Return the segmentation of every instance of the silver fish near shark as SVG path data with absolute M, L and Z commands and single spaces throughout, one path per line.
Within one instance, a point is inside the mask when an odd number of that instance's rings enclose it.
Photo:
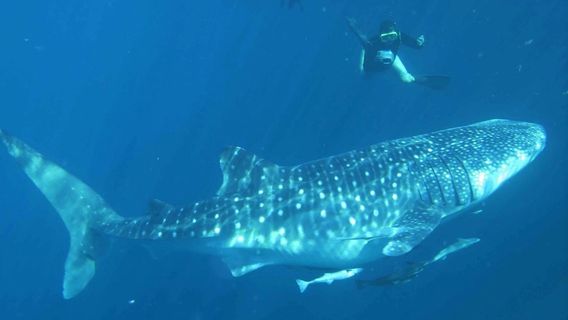
M 444 260 L 451 254 L 466 248 L 480 241 L 480 238 L 459 238 L 457 241 L 441 250 L 432 258 L 428 260 L 419 262 L 411 263 L 405 268 L 396 271 L 390 274 L 371 280 L 357 280 L 356 283 L 358 288 L 360 289 L 366 286 L 382 286 L 403 284 L 410 281 L 416 277 L 429 265 L 440 260 Z
M 337 280 L 343 280 L 351 278 L 364 270 L 361 268 L 356 268 L 352 269 L 341 270 L 336 272 L 330 273 L 325 273 L 321 276 L 315 279 L 308 281 L 297 279 L 296 282 L 298 286 L 301 293 L 302 293 L 307 289 L 309 285 L 316 283 L 322 283 L 331 284 Z
M 459 238 L 456 242 L 450 245 L 442 250 L 428 262 L 428 264 L 441 260 L 446 259 L 448 255 L 449 255 L 456 252 L 466 248 L 480 241 L 480 239 L 478 238 Z
M 533 160 L 544 149 L 546 137 L 544 129 L 536 124 L 506 120 L 491 120 L 466 126 L 380 143 L 369 147 L 295 166 L 279 166 L 237 147 L 227 148 L 219 158 L 224 179 L 216 196 L 187 206 L 175 207 L 159 201 L 151 202 L 148 214 L 137 218 L 126 218 L 119 215 L 90 187 L 21 141 L 0 131 L 0 138 L 28 176 L 57 211 L 69 232 L 70 242 L 63 285 L 63 298 L 72 298 L 83 290 L 95 274 L 95 264 L 101 238 L 114 240 L 131 239 L 216 255 L 224 260 L 235 277 L 269 265 L 294 265 L 341 270 L 352 269 L 385 256 L 399 256 L 409 252 L 424 239 L 445 219 L 485 199 L 507 180 Z

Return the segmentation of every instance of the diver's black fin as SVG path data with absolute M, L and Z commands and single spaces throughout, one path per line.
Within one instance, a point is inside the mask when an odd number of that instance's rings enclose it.
M 450 78 L 450 77 L 443 75 L 417 75 L 419 76 L 415 76 L 415 83 L 428 87 L 432 89 L 440 90 L 445 88 L 449 84 Z

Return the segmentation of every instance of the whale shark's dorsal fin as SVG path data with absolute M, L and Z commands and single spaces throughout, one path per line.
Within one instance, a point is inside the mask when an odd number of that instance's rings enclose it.
M 238 147 L 227 147 L 222 153 L 220 157 L 220 166 L 223 173 L 223 182 L 217 193 L 218 196 L 228 195 L 233 194 L 250 195 L 257 192 L 263 192 L 260 190 L 274 186 L 284 175 L 288 170 L 284 168 L 263 159 L 254 154 L 249 152 L 242 148 Z

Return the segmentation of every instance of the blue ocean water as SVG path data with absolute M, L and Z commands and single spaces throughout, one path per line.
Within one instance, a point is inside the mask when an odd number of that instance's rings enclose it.
M 179 205 L 212 196 L 222 182 L 217 157 L 225 145 L 238 145 L 281 165 L 292 165 L 392 139 L 495 118 L 503 118 L 540 123 L 548 130 L 546 151 L 484 203 L 481 215 L 463 215 L 443 225 L 425 242 L 446 238 L 479 237 L 481 242 L 424 271 L 414 281 L 396 286 L 358 290 L 350 280 L 299 293 L 294 281 L 298 271 L 284 267 L 269 267 L 236 279 L 217 258 L 191 254 L 173 254 L 155 258 L 140 246 L 113 246 L 97 266 L 97 276 L 83 293 L 71 300 L 61 299 L 61 284 L 69 236 L 56 213 L 5 152 L 0 153 L 0 319 L 506 319 L 568 319 L 568 94 L 568 2 L 563 0 L 491 1 L 441 1 L 302 0 L 302 7 L 287 8 L 277 0 L 140 1 L 54 1 L 4 1 L 0 5 L 0 127 L 26 141 L 93 187 L 121 214 L 133 217 L 144 213 L 149 199 L 157 198 Z M 360 46 L 346 26 L 345 16 L 355 17 L 365 32 L 374 33 L 383 19 L 394 19 L 405 33 L 425 35 L 426 45 L 421 51 L 403 47 L 399 53 L 410 72 L 417 74 L 448 74 L 453 80 L 444 91 L 403 84 L 390 72 L 362 78 L 358 71 Z

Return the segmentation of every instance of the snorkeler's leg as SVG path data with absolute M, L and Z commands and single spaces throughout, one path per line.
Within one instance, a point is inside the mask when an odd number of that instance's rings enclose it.
M 415 81 L 415 80 L 414 76 L 407 71 L 404 65 L 400 59 L 398 55 L 397 55 L 392 65 L 399 75 L 402 81 L 406 83 L 410 83 Z

